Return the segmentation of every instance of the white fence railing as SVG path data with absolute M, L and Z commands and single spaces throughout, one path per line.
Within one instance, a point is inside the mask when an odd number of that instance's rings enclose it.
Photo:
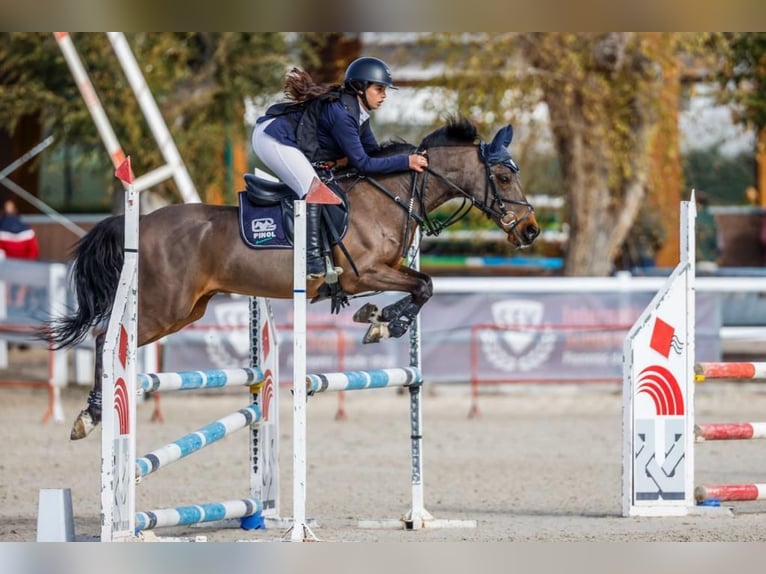
M 630 324 L 646 303 L 663 284 L 666 278 L 619 274 L 613 277 L 434 277 L 434 297 L 423 310 L 424 372 L 430 382 L 507 381 L 546 381 L 619 379 L 620 325 Z M 706 305 L 697 315 L 701 352 L 706 352 L 705 360 L 721 360 L 716 354 L 741 350 L 766 353 L 766 302 L 766 277 L 697 277 L 698 305 Z M 144 350 L 140 358 L 147 371 L 190 368 L 219 368 L 218 363 L 247 364 L 247 298 L 216 296 L 207 313 L 197 324 L 165 339 L 162 364 L 158 364 L 155 348 Z M 0 283 L 5 285 L 5 318 L 0 304 L 0 342 L 44 346 L 44 342 L 31 340 L 29 333 L 43 321 L 75 305 L 66 281 L 67 271 L 65 264 L 7 260 L 0 260 Z M 397 340 L 376 345 L 361 345 L 364 327 L 351 321 L 352 311 L 368 299 L 352 301 L 352 309 L 332 316 L 327 304 L 309 305 L 309 327 L 316 326 L 316 342 L 309 331 L 309 368 L 325 371 L 341 360 L 348 369 L 384 368 L 401 363 L 406 345 Z M 73 352 L 51 352 L 48 381 L 52 394 L 70 381 L 91 385 L 93 374 L 93 340 L 89 338 Z M 747 324 L 724 324 L 720 301 L 735 305 L 756 304 L 759 308 L 745 310 Z M 288 301 L 273 301 L 277 324 L 292 323 Z M 396 299 L 402 294 L 379 294 L 374 299 L 380 306 Z M 290 353 L 282 353 L 285 371 L 289 372 Z M 69 359 L 75 375 L 70 380 Z M 549 352 L 544 361 L 537 361 L 543 354 Z M 492 329 L 474 327 L 492 325 Z

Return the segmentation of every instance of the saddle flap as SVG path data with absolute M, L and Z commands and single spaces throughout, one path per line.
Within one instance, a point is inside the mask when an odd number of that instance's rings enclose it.
M 247 192 L 243 191 L 238 193 L 239 205 L 239 224 L 240 234 L 244 242 L 252 248 L 291 249 L 293 245 L 292 211 L 287 217 L 283 212 L 284 207 L 291 204 L 291 202 L 278 202 L 267 205 L 258 205 L 250 201 L 250 196 Z

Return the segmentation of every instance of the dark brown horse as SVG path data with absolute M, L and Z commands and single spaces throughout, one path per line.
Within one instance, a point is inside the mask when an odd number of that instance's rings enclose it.
M 464 198 L 463 208 L 452 221 L 475 206 L 493 220 L 507 235 L 509 242 L 518 248 L 531 244 L 540 232 L 532 208 L 524 196 L 517 167 L 506 149 L 512 138 L 512 126 L 501 129 L 490 144 L 479 141 L 476 128 L 465 119 L 456 119 L 424 138 L 418 149 L 429 157 L 429 169 L 417 177 L 410 173 L 344 179 L 343 184 L 350 204 L 348 230 L 343 241 L 353 265 L 337 246 L 334 252 L 335 262 L 345 269 L 339 279 L 341 289 L 350 295 L 366 292 L 397 291 L 409 294 L 381 311 L 368 303 L 355 314 L 355 320 L 373 323 L 366 342 L 404 335 L 412 319 L 433 294 L 430 276 L 402 265 L 402 257 L 420 225 L 427 234 L 439 229 L 427 214 L 452 198 Z M 180 204 L 165 207 L 141 217 L 138 302 L 138 345 L 144 345 L 176 331 L 202 317 L 211 298 L 217 293 L 232 293 L 271 298 L 292 298 L 293 289 L 293 250 L 254 250 L 244 245 L 238 230 L 238 208 L 200 204 Z M 57 348 L 70 346 L 82 340 L 92 328 L 104 325 L 110 314 L 123 260 L 124 217 L 115 215 L 100 222 L 76 244 L 71 272 L 79 306 L 73 314 L 52 321 L 52 345 Z M 101 419 L 101 356 L 104 334 L 96 336 L 96 370 L 94 387 L 72 430 L 72 439 L 83 438 Z M 307 298 L 318 297 L 322 279 L 307 284 Z

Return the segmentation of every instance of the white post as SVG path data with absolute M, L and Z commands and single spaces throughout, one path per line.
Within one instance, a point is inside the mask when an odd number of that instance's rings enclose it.
M 107 331 L 103 353 L 102 402 L 102 462 L 101 506 L 102 518 L 101 541 L 123 541 L 135 539 L 135 523 L 136 395 L 137 309 L 139 225 L 139 196 L 133 186 L 133 175 L 127 158 L 116 174 L 126 186 L 125 199 L 125 221 L 124 262 Z
M 60 389 L 65 387 L 68 383 L 68 366 L 67 351 L 62 349 L 51 352 L 50 357 L 49 382 L 49 389 L 53 396 L 51 416 L 54 422 L 59 423 L 64 422 L 64 415 L 60 397 Z M 49 299 L 49 316 L 58 316 L 65 311 L 67 303 L 67 288 L 66 284 L 67 274 L 67 267 L 63 264 L 51 264 L 49 268 L 49 283 L 48 287 Z
M 690 201 L 681 203 L 681 246 L 680 261 L 662 288 L 655 295 L 626 336 L 623 353 L 623 436 L 622 503 L 624 516 L 680 516 L 695 511 L 693 494 L 694 460 L 694 439 L 695 275 L 695 200 L 693 192 Z
M 293 503 L 293 524 L 290 531 L 290 541 L 299 542 L 314 538 L 306 522 L 306 351 L 306 249 L 307 227 L 306 200 L 297 200 L 294 204 L 294 279 L 293 302 L 294 309 L 293 332 Z

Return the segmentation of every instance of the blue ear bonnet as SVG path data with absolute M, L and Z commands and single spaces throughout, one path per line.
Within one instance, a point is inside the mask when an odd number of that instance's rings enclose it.
M 503 164 L 515 173 L 519 173 L 520 169 L 511 156 L 506 147 L 512 142 L 513 132 L 513 127 L 508 125 L 497 132 L 492 142 L 488 144 L 483 142 L 480 145 L 480 154 L 483 160 L 491 165 L 498 164 Z

